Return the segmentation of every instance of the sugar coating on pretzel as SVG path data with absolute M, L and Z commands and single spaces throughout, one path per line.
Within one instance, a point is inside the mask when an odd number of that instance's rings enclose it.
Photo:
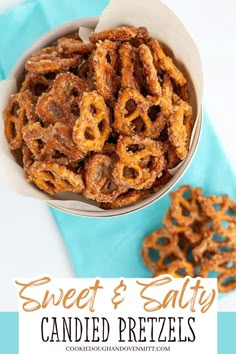
M 175 148 L 177 156 L 182 160 L 186 157 L 188 152 L 190 141 L 190 136 L 192 128 L 193 123 L 192 118 L 192 107 L 186 102 L 182 101 L 175 106 L 170 116 L 169 123 L 169 137 L 170 141 Z
M 36 122 L 25 127 L 22 132 L 24 141 L 36 160 L 43 160 L 49 162 L 56 162 L 60 164 L 68 165 L 71 161 L 78 161 L 84 158 L 84 155 L 73 142 L 72 137 L 72 128 L 64 124 L 58 122 L 46 128 L 41 127 L 40 123 Z
M 121 86 L 123 89 L 130 88 L 136 88 L 136 85 L 134 75 L 134 62 L 133 58 L 134 54 L 134 49 L 129 42 L 122 43 L 119 49 L 119 53 L 121 64 Z
M 220 292 L 228 292 L 236 288 L 236 234 L 235 230 L 236 214 L 236 210 L 235 203 L 227 196 L 205 196 L 200 188 L 194 188 L 186 185 L 181 187 L 170 195 L 172 200 L 171 204 L 163 220 L 164 227 L 155 231 L 143 239 L 142 256 L 145 264 L 154 272 L 154 276 L 168 273 L 176 277 L 188 275 L 195 277 L 199 275 L 203 277 L 211 276 L 211 272 L 214 271 L 214 276 L 218 276 L 218 288 Z M 165 253 L 160 254 L 160 249 L 165 244 L 169 244 L 169 250 L 174 248 L 178 254 L 180 249 L 183 257 L 179 260 L 170 257 L 165 262 Z M 167 240 L 169 236 L 169 242 L 162 240 L 160 247 L 158 240 L 161 235 L 165 235 Z M 221 221 L 227 220 L 228 229 L 221 225 Z M 158 257 L 154 252 L 158 251 Z
M 38 188 L 42 190 L 51 195 L 58 193 L 69 191 L 71 192 L 80 193 L 84 189 L 84 185 L 81 175 L 73 172 L 64 166 L 54 163 L 47 162 L 35 161 L 28 170 L 29 175 L 29 179 L 35 183 Z
M 47 79 L 46 76 L 45 76 L 41 74 L 37 74 L 28 72 L 25 77 L 20 90 L 21 92 L 29 90 L 32 94 L 34 96 L 39 97 L 41 96 L 43 92 L 47 92 L 51 87 L 52 85 L 52 81 L 51 79 Z
M 106 40 L 104 42 L 98 43 L 95 53 L 93 57 L 94 74 L 95 76 L 96 88 L 99 94 L 106 100 L 113 96 L 116 90 L 117 81 L 116 80 L 117 51 L 117 43 Z
M 48 194 L 71 191 L 94 201 L 103 209 L 121 208 L 136 203 L 141 199 L 162 189 L 172 179 L 173 169 L 188 155 L 193 125 L 192 110 L 189 104 L 188 83 L 183 75 L 174 63 L 166 54 L 156 39 L 152 38 L 145 27 L 134 28 L 123 26 L 89 34 L 89 41 L 85 43 L 78 35 L 78 31 L 63 36 L 32 54 L 25 63 L 25 74 L 19 87 L 19 92 L 10 97 L 9 102 L 4 112 L 5 135 L 10 149 L 15 150 L 17 159 L 24 169 L 26 178 Z M 190 227 L 182 231 L 185 237 L 191 245 L 197 242 L 197 232 Z M 69 181 L 74 175 L 83 180 L 84 186 L 79 193 Z M 57 173 L 61 171 L 68 174 L 68 179 L 60 180 Z M 227 235 L 233 232 L 235 227 L 231 226 L 224 231 Z M 217 230 L 219 221 L 214 221 L 213 228 Z M 178 232 L 185 226 L 178 224 Z M 50 175 L 50 168 L 54 169 Z
M 142 190 L 138 190 L 140 191 L 133 190 L 129 190 L 125 193 L 118 196 L 114 201 L 110 202 L 104 202 L 100 204 L 100 207 L 105 210 L 115 209 L 129 206 L 139 201 L 152 194 L 153 194 L 154 190 L 152 189 L 146 189 Z
M 57 48 L 52 47 L 48 47 L 40 50 L 34 53 L 27 61 L 25 65 L 26 70 L 33 73 L 44 74 L 51 72 L 56 72 L 65 71 L 69 69 L 77 66 L 81 61 L 81 56 L 78 54 L 72 54 L 67 57 L 63 57 Z
M 184 278 L 186 275 L 194 277 L 194 269 L 191 263 L 185 260 L 175 260 L 161 270 L 155 270 L 153 277 L 157 277 L 164 274 L 168 274 L 173 276 L 175 278 Z
M 182 73 L 180 71 L 173 62 L 171 58 L 166 55 L 157 40 L 156 40 L 152 38 L 148 40 L 148 45 L 152 51 L 155 64 L 158 66 L 170 76 L 176 83 L 177 84 L 182 87 L 186 84 L 186 80 Z
M 126 188 L 122 186 L 116 184 L 112 176 L 111 172 L 113 163 L 112 158 L 106 155 L 102 154 L 95 154 L 89 157 L 85 165 L 85 179 L 86 187 L 83 193 L 87 198 L 95 200 L 99 202 L 110 203 L 117 199 L 118 196 L 126 191 Z
M 104 145 L 110 133 L 110 122 L 109 111 L 102 96 L 101 96 L 95 91 L 91 92 L 84 92 L 80 104 L 80 115 L 78 119 L 77 119 L 73 128 L 73 139 L 78 148 L 85 153 L 90 151 L 94 151 L 98 152 L 102 151 Z
M 56 122 L 60 122 L 69 124 L 73 125 L 79 114 L 79 101 L 82 94 L 87 88 L 87 84 L 83 81 L 77 76 L 71 73 L 62 73 L 57 75 L 52 87 L 50 91 L 42 94 L 38 100 L 36 107 L 36 113 L 42 120 L 46 125 L 51 124 L 55 124 Z
M 144 44 L 141 44 L 139 48 L 139 53 L 140 59 L 143 65 L 146 76 L 146 80 L 147 80 L 150 91 L 151 94 L 155 96 L 161 96 L 162 91 L 161 86 L 158 80 L 157 71 L 153 62 L 153 57 L 151 52 L 148 46 Z
M 22 135 L 22 131 L 23 127 L 29 123 L 34 122 L 36 119 L 35 110 L 34 112 L 35 101 L 30 91 L 26 91 L 22 92 L 12 95 L 5 110 L 4 110 L 3 114 L 5 126 L 5 136 L 9 145 L 12 150 L 20 149 L 23 143 Z
M 223 237 L 229 238 L 233 237 L 236 233 L 236 203 L 231 200 L 227 195 L 223 196 L 216 196 L 206 197 L 202 196 L 201 200 L 202 208 L 206 213 L 212 220 L 213 230 L 220 233 Z
M 60 37 L 62 38 L 58 39 L 58 52 L 60 53 L 71 54 L 75 53 L 82 54 L 90 54 L 93 50 L 96 47 L 92 44 L 88 43 L 84 43 L 79 39 L 70 38 L 66 37 Z
M 218 279 L 217 277 L 218 283 L 218 290 L 223 293 L 231 291 L 235 289 L 236 287 L 236 254 L 233 255 L 229 253 L 225 253 L 223 254 L 219 254 L 212 257 L 213 258 L 204 262 L 200 272 L 200 276 L 205 277 L 207 277 L 212 270 L 213 270 L 219 274 Z
M 167 266 L 169 262 L 177 259 L 184 260 L 184 256 L 182 251 L 178 245 L 178 239 L 176 235 L 172 235 L 167 229 L 163 228 L 152 233 L 147 237 L 145 237 L 143 241 L 142 256 L 144 262 L 151 270 L 155 272 L 161 270 Z
M 115 164 L 112 172 L 114 179 L 118 181 L 121 185 L 138 190 L 146 189 L 150 188 L 157 177 L 160 177 L 165 166 L 165 159 L 163 153 L 161 144 L 148 138 L 142 139 L 137 136 L 130 137 L 126 136 L 121 136 L 118 141 L 117 146 L 117 153 L 120 159 Z
M 145 98 L 140 94 L 138 90 L 134 89 L 126 89 L 120 92 L 114 111 L 114 120 L 113 127 L 119 132 L 126 135 L 131 135 L 129 136 L 140 134 L 140 135 L 157 139 L 167 123 L 169 114 L 170 114 L 168 102 L 162 97 L 153 97 L 149 96 Z
M 115 28 L 106 30 L 98 33 L 94 32 L 89 35 L 89 40 L 93 43 L 100 41 L 103 41 L 107 39 L 111 41 L 127 41 L 137 37 L 145 37 L 148 35 L 147 28 L 143 27 L 134 28 L 122 26 L 124 27 Z

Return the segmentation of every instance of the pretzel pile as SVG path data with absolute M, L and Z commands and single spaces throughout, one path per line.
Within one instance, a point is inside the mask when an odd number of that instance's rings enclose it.
M 97 201 L 103 209 L 119 208 L 136 202 L 166 184 L 172 177 L 169 171 L 185 159 L 188 152 L 193 123 L 192 109 L 188 101 L 188 93 L 186 79 L 170 58 L 164 52 L 156 39 L 152 38 L 145 27 L 135 28 L 121 27 L 89 35 L 89 43 L 84 43 L 76 34 L 60 38 L 51 46 L 38 50 L 25 63 L 25 76 L 18 93 L 12 95 L 4 112 L 5 128 L 5 135 L 10 148 L 17 151 L 20 156 L 27 180 L 34 183 L 38 188 L 51 195 L 64 192 L 80 193 L 89 199 Z
M 236 203 L 231 200 L 228 196 L 203 196 L 201 188 L 193 188 L 189 186 L 182 186 L 175 192 L 171 193 L 172 202 L 163 221 L 163 227 L 143 239 L 142 257 L 145 264 L 151 269 L 155 276 L 167 273 L 177 277 L 183 277 L 187 275 L 194 277 L 199 276 L 203 277 L 214 276 L 218 276 L 218 286 L 219 292 L 228 292 L 236 288 Z

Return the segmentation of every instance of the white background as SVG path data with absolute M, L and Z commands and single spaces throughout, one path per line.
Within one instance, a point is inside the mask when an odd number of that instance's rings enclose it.
M 192 35 L 199 48 L 202 59 L 205 83 L 204 105 L 217 131 L 227 155 L 236 171 L 236 132 L 235 128 L 236 112 L 236 19 L 236 2 L 232 0 L 201 0 L 197 1 L 181 0 L 163 0 L 179 17 Z M 0 311 L 12 311 L 17 310 L 17 304 L 16 291 L 12 284 L 12 278 L 37 276 L 41 274 L 48 274 L 62 278 L 75 276 L 73 272 L 65 247 L 53 221 L 46 207 L 40 202 L 17 195 L 0 181 Z M 236 311 L 236 293 L 224 297 L 219 303 L 219 311 Z M 0 11 L 12 4 L 21 0 L 0 0 Z M 216 158 L 212 150 L 212 158 Z

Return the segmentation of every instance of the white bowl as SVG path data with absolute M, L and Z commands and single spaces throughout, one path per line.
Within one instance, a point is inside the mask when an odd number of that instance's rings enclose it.
M 90 211 L 91 210 L 83 210 L 75 207 L 71 208 L 67 206 L 62 206 L 62 200 L 59 204 L 56 199 L 46 203 L 53 207 L 64 212 L 80 216 L 97 217 L 105 217 L 116 216 L 133 212 L 147 206 L 156 201 L 157 201 L 170 191 L 181 178 L 186 171 L 196 151 L 199 141 L 202 124 L 202 113 L 201 111 L 198 118 L 197 116 L 197 122 L 192 139 L 190 150 L 187 156 L 172 179 L 163 187 L 159 191 L 132 205 L 118 209 Z M 95 28 L 98 21 L 98 17 L 90 17 L 72 21 L 53 29 L 41 37 L 34 43 L 28 49 L 21 57 L 16 64 L 10 74 L 9 78 L 15 78 L 20 81 L 24 72 L 24 66 L 27 59 L 31 56 L 33 52 L 49 45 L 62 36 L 77 31 L 80 26 L 92 28 Z M 188 78 L 190 73 L 184 72 Z M 193 95 L 194 97 L 194 87 L 192 87 Z M 190 79 L 190 85 L 192 84 Z

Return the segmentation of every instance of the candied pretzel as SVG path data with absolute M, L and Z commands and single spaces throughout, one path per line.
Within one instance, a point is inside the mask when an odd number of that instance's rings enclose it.
M 178 238 L 176 235 L 172 235 L 167 229 L 163 228 L 152 233 L 148 236 L 143 239 L 142 257 L 144 262 L 152 271 L 157 272 L 169 266 L 168 262 L 169 263 L 177 259 L 184 260 L 184 255 L 182 251 L 178 245 Z
M 150 97 L 145 98 L 135 89 L 126 89 L 120 92 L 114 111 L 114 119 L 113 127 L 119 132 L 126 135 L 132 135 L 139 134 L 156 139 L 158 138 L 162 130 L 166 125 L 169 114 L 169 106 L 166 100 L 161 97 L 159 98 Z
M 196 262 L 201 262 L 205 260 L 206 259 L 210 259 L 214 256 L 218 254 L 227 253 L 231 253 L 236 251 L 236 240 L 235 236 L 226 238 L 221 235 L 217 235 L 213 230 L 210 229 L 204 232 L 202 242 L 197 245 L 194 248 L 192 254 L 193 252 L 193 257 Z
M 207 217 L 202 214 L 199 202 L 199 198 L 202 194 L 201 188 L 192 188 L 188 185 L 184 185 L 179 188 L 176 192 L 171 193 L 172 203 L 163 221 L 164 224 L 171 232 L 184 234 L 187 239 L 193 244 L 199 243 L 202 239 L 202 233 L 205 229 L 204 230 L 204 226 L 207 221 Z M 185 194 L 189 194 L 186 197 Z
M 76 66 L 81 63 L 81 55 L 77 54 L 72 54 L 69 56 L 64 56 L 54 47 L 48 47 L 40 50 L 34 53 L 27 61 L 24 68 L 30 72 L 41 74 L 45 74 L 50 72 L 54 72 L 65 71 Z
M 153 193 L 153 189 L 148 189 L 146 190 L 142 190 L 138 191 L 134 190 L 127 190 L 129 191 L 125 193 L 120 195 L 113 201 L 109 203 L 102 203 L 101 202 L 100 207 L 105 210 L 120 208 L 125 207 L 137 202 L 142 199 L 152 194 Z
M 152 54 L 148 46 L 144 44 L 140 45 L 139 50 L 140 59 L 143 65 L 146 76 L 146 78 L 149 88 L 151 94 L 155 96 L 161 96 L 162 91 L 157 75 L 157 71 L 153 62 L 153 59 Z
M 183 185 L 176 191 L 171 193 L 172 204 L 170 208 L 171 216 L 176 220 L 179 225 L 188 226 L 193 223 L 195 219 L 201 219 L 199 209 L 198 199 L 202 194 L 201 188 L 192 188 L 187 185 Z
M 133 28 L 122 26 L 124 27 L 119 27 L 114 29 L 110 29 L 100 32 L 92 32 L 89 36 L 89 38 L 90 42 L 95 43 L 99 41 L 109 40 L 112 41 L 127 41 L 137 37 L 139 38 L 143 38 L 147 36 L 148 34 L 147 29 L 144 27 Z
M 232 254 L 228 253 L 223 253 L 225 254 L 219 254 L 214 256 L 209 260 L 205 260 L 207 261 L 203 262 L 202 267 L 200 271 L 200 276 L 204 277 L 208 277 L 208 273 L 213 270 L 215 271 L 213 272 L 219 273 L 219 275 L 217 279 L 219 292 L 228 292 L 232 290 L 236 289 L 236 257 L 235 253 L 232 257 Z
M 80 117 L 76 121 L 73 130 L 73 140 L 80 150 L 86 153 L 90 151 L 100 152 L 102 149 L 110 133 L 110 124 L 109 111 L 103 98 L 95 91 L 90 92 L 84 92 L 80 104 Z
M 83 62 L 80 66 L 78 70 L 78 75 L 81 79 L 87 83 L 89 90 L 94 90 L 95 88 L 94 75 L 93 58 L 94 54 L 92 53 L 88 58 L 88 59 Z
M 117 145 L 117 153 L 119 157 L 119 161 L 115 163 L 112 174 L 114 179 L 121 184 L 129 188 L 133 188 L 138 190 L 150 188 L 157 177 L 161 177 L 165 164 L 165 160 L 163 154 L 162 147 L 160 143 L 147 138 L 141 138 L 137 136 L 130 137 L 126 136 L 120 136 Z
M 192 107 L 186 102 L 179 99 L 177 105 L 173 109 L 169 119 L 169 129 L 168 127 L 170 141 L 176 149 L 176 153 L 178 157 L 183 161 L 187 155 L 189 147 L 192 128 L 193 124 L 192 115 Z
M 125 42 L 120 46 L 119 51 L 120 58 L 121 64 L 121 86 L 123 89 L 128 88 L 135 88 L 136 86 L 134 75 L 134 59 L 133 61 L 134 52 L 132 47 L 129 42 Z
M 98 43 L 93 59 L 94 72 L 96 84 L 96 88 L 99 94 L 106 100 L 113 96 L 117 88 L 116 70 L 117 60 L 117 43 L 106 40 L 104 42 Z
M 152 187 L 153 188 L 159 189 L 165 185 L 172 179 L 173 175 L 172 175 L 167 171 L 169 170 L 165 170 L 162 175 L 162 176 L 156 179 L 153 184 Z
M 52 84 L 52 80 L 46 78 L 44 75 L 32 73 L 31 74 L 30 72 L 26 74 L 25 79 L 22 84 L 20 92 L 22 92 L 28 90 L 35 96 L 40 97 L 42 93 L 47 91 L 51 88 Z
M 27 171 L 31 165 L 32 165 L 34 161 L 34 157 L 31 151 L 27 146 L 28 145 L 24 144 L 22 146 L 22 157 L 23 167 L 25 171 L 26 177 L 28 180 L 28 173 Z
M 69 119 L 70 123 L 71 121 L 71 116 L 67 106 L 64 106 L 63 102 L 55 95 L 53 93 L 49 92 L 50 93 L 43 93 L 40 97 L 37 103 L 36 108 L 36 112 L 38 116 L 39 116 L 43 123 L 43 124 L 47 126 L 51 124 L 55 124 L 57 121 L 67 123 Z
M 34 182 L 38 188 L 42 190 L 51 195 L 62 192 L 66 192 L 68 191 L 78 193 L 82 192 L 84 188 L 84 184 L 80 174 L 77 174 L 71 171 L 67 168 L 56 163 L 55 163 L 37 161 L 32 164 L 28 170 L 29 177 L 28 177 L 30 181 Z
M 170 106 L 172 106 L 173 87 L 173 86 L 171 82 L 170 78 L 168 74 L 165 74 L 163 78 L 162 87 L 162 95 L 167 101 Z
M 182 73 L 180 71 L 174 64 L 171 58 L 165 55 L 165 54 L 157 40 L 151 38 L 148 42 L 148 46 L 149 46 L 152 52 L 155 65 L 158 67 L 162 70 L 168 73 L 168 74 L 179 86 L 183 86 L 186 85 L 186 80 Z
M 168 140 L 163 142 L 163 149 L 165 153 L 165 155 L 167 162 L 166 168 L 169 170 L 170 170 L 176 167 L 181 161 L 177 156 L 176 153 L 176 151 L 173 145 L 172 145 Z
M 87 89 L 87 84 L 74 74 L 70 73 L 62 73 L 57 75 L 54 81 L 52 89 L 47 93 L 43 93 L 39 99 L 36 106 L 36 112 L 41 118 L 46 125 L 51 124 L 57 123 L 58 121 L 64 123 L 68 123 L 73 125 L 75 120 L 79 117 L 79 105 L 80 97 L 83 91 Z
M 63 164 L 67 165 L 71 162 L 80 160 L 85 156 L 72 141 L 72 128 L 64 124 L 60 123 L 56 123 L 46 128 L 41 127 L 40 122 L 35 122 L 37 123 L 27 125 L 22 131 L 24 140 L 27 146 L 30 150 L 36 160 L 41 160 L 49 162 L 56 162 L 59 164 Z
M 53 86 L 53 91 L 54 89 L 56 95 L 62 99 L 63 103 L 65 102 L 72 97 L 80 97 L 83 92 L 87 90 L 87 84 L 77 76 L 73 74 L 68 72 L 69 73 L 61 73 L 57 75 L 54 81 Z
M 230 238 L 235 237 L 236 233 L 236 204 L 227 196 L 218 196 L 204 197 L 202 196 L 200 200 L 203 209 L 207 215 L 211 218 L 213 226 L 213 230 L 217 232 L 223 236 Z M 223 226 L 225 222 L 226 226 Z
M 93 50 L 95 47 L 95 45 L 88 43 L 84 43 L 79 39 L 70 38 L 66 37 L 62 37 L 58 39 L 57 43 L 57 48 L 59 53 L 71 54 L 75 53 L 82 54 L 90 54 Z
M 90 199 L 97 200 L 95 201 L 109 203 L 114 201 L 120 194 L 126 191 L 126 188 L 123 187 L 116 184 L 111 176 L 112 160 L 109 156 L 102 154 L 95 154 L 90 156 L 87 161 L 85 165 L 85 181 L 86 187 L 84 191 L 84 196 Z
M 153 275 L 153 277 L 156 277 L 160 275 L 167 274 L 171 275 L 176 278 L 183 278 L 187 275 L 194 277 L 194 269 L 191 263 L 181 259 L 182 260 L 176 260 L 172 262 L 166 267 L 160 270 L 156 270 Z
M 211 271 L 218 273 L 218 288 L 220 292 L 227 292 L 236 288 L 236 233 L 219 226 L 215 221 L 224 220 L 224 214 L 231 223 L 235 222 L 236 216 L 236 205 L 229 197 L 225 196 L 221 197 L 215 196 L 203 196 L 201 189 L 188 186 L 182 186 L 175 192 L 171 194 L 172 202 L 163 221 L 164 225 L 164 229 L 159 229 L 145 239 L 142 252 L 145 264 L 154 272 L 154 276 L 167 273 L 176 276 L 184 276 L 186 275 L 207 277 Z M 177 250 L 181 250 L 183 257 L 171 263 L 167 263 L 165 254 L 158 254 L 158 259 L 152 259 L 155 257 L 154 250 L 159 251 L 159 242 L 155 240 L 155 234 L 157 234 L 157 239 L 162 234 L 168 235 L 172 239 Z M 148 246 L 152 250 L 149 254 Z M 169 246 L 170 250 L 174 247 Z
M 105 143 L 103 149 L 102 148 L 102 153 L 105 154 L 109 155 L 111 157 L 115 158 L 116 154 L 116 145 L 112 143 Z
M 5 135 L 8 143 L 11 149 L 15 150 L 21 147 L 23 142 L 22 135 L 22 129 L 28 122 L 32 122 L 36 121 L 36 117 L 34 109 L 35 104 L 35 100 L 30 91 L 26 91 L 22 92 L 12 95 L 6 108 L 3 113 L 5 124 Z

